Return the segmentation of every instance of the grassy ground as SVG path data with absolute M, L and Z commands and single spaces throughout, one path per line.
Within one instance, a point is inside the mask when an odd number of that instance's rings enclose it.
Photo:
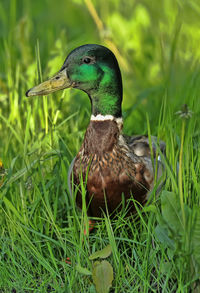
M 7 173 L 0 191 L 0 292 L 96 292 L 92 278 L 82 268 L 92 271 L 93 263 L 89 258 L 92 253 L 110 244 L 113 252 L 108 259 L 114 270 L 114 279 L 110 292 L 199 292 L 198 282 L 200 273 L 200 186 L 199 179 L 200 159 L 199 155 L 200 135 L 200 106 L 199 21 L 200 7 L 198 1 L 176 1 L 172 0 L 158 1 L 108 1 L 92 2 L 88 0 L 60 1 L 32 1 L 2 0 L 0 7 L 0 155 Z M 107 217 L 97 222 L 94 232 L 83 238 L 83 224 L 85 215 L 76 210 L 73 200 L 69 197 L 66 178 L 70 162 L 79 150 L 90 116 L 89 100 L 84 93 L 74 90 L 56 93 L 48 97 L 29 99 L 25 97 L 26 90 L 57 71 L 71 49 L 85 43 L 99 43 L 107 46 L 114 51 L 119 61 L 123 76 L 124 88 L 123 117 L 125 121 L 124 132 L 128 134 L 153 134 L 166 142 L 166 179 L 162 193 L 147 206 L 139 212 L 138 219 L 126 219 L 124 210 L 112 221 Z M 65 263 L 66 257 L 71 257 L 72 265 Z M 188 115 L 188 108 L 192 111 L 192 115 Z

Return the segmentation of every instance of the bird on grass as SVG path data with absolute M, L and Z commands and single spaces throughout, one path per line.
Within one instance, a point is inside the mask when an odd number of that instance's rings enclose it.
M 69 88 L 74 88 L 84 91 L 90 99 L 92 115 L 80 150 L 72 162 L 69 172 L 70 190 L 77 187 L 76 202 L 78 207 L 82 209 L 83 201 L 81 186 L 81 180 L 86 183 L 86 190 L 85 199 L 88 216 L 97 217 L 101 217 L 104 211 L 112 216 L 122 205 L 123 201 L 126 205 L 129 201 L 128 208 L 129 215 L 135 211 L 135 201 L 144 206 L 148 198 L 150 193 L 154 187 L 154 161 L 157 161 L 157 179 L 162 175 L 162 162 L 158 159 L 157 142 L 156 137 L 151 137 L 151 144 L 147 136 L 139 136 L 129 137 L 122 134 L 123 123 L 121 105 L 123 96 L 121 72 L 116 58 L 112 52 L 107 48 L 103 46 L 94 44 L 87 44 L 74 49 L 68 56 L 59 72 L 48 80 L 32 88 L 26 92 L 26 97 L 41 95 L 47 95 L 58 90 Z M 165 150 L 165 146 L 164 142 L 159 142 L 159 149 L 164 154 Z

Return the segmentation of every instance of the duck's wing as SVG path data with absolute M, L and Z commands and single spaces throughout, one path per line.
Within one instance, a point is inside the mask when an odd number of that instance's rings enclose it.
M 134 136 L 130 137 L 126 136 L 125 138 L 129 147 L 133 152 L 133 153 L 139 157 L 144 157 L 151 158 L 152 154 L 154 158 L 155 159 L 161 160 L 157 149 L 157 147 L 158 145 L 160 150 L 165 156 L 165 152 L 166 146 L 164 142 L 160 140 L 158 143 L 157 137 L 153 136 L 151 136 L 151 143 L 150 145 L 149 137 L 144 135 L 140 135 L 138 136 Z M 156 159 L 156 154 L 158 156 Z
M 153 136 L 152 135 L 150 141 L 148 136 L 140 135 L 141 136 L 137 136 L 127 137 L 125 138 L 129 147 L 133 153 L 137 156 L 141 158 L 147 168 L 148 169 L 153 171 L 151 172 L 155 172 L 155 168 L 157 170 L 157 180 L 161 177 L 165 169 L 165 167 L 161 157 L 158 151 L 158 147 L 162 153 L 165 157 L 166 145 L 164 142 L 160 140 L 158 141 L 157 137 Z M 159 185 L 156 193 L 158 194 L 161 188 L 164 183 L 164 179 Z M 152 155 L 154 159 L 154 162 L 152 162 Z M 148 194 L 148 198 L 150 196 L 151 192 Z M 153 163 L 155 165 L 152 169 L 152 167 Z M 158 167 L 154 168 L 156 165 Z

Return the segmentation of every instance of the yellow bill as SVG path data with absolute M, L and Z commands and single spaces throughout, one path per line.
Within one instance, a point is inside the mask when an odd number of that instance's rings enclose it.
M 53 92 L 67 88 L 71 87 L 72 85 L 72 84 L 68 78 L 66 72 L 66 70 L 61 70 L 63 71 L 60 71 L 54 76 L 48 80 L 30 89 L 26 92 L 26 97 L 41 95 L 47 95 Z

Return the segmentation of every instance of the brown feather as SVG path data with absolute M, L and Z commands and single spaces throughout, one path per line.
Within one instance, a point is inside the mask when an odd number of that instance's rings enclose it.
M 81 171 L 83 180 L 86 180 L 86 174 L 88 169 L 87 187 L 86 204 L 89 205 L 88 211 L 88 215 L 100 217 L 103 211 L 106 211 L 105 196 L 106 198 L 108 212 L 111 213 L 120 205 L 123 195 L 126 201 L 133 195 L 134 199 L 143 204 L 145 203 L 147 193 L 151 188 L 153 181 L 153 173 L 149 158 L 144 159 L 136 155 L 127 143 L 123 136 L 120 133 L 120 131 L 116 122 L 111 120 L 104 121 L 91 121 L 86 132 L 83 144 L 75 160 L 73 171 L 73 176 L 75 185 L 79 185 Z M 82 196 L 81 191 L 79 191 L 76 198 L 77 204 L 81 209 L 82 206 Z M 131 212 L 136 209 L 133 203 L 131 207 Z

